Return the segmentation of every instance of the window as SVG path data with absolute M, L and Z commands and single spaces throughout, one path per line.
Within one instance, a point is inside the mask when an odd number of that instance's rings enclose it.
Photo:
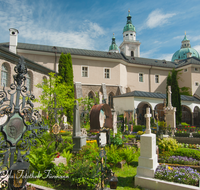
M 139 82 L 143 82 L 143 73 L 139 73 Z
M 82 77 L 88 77 L 88 67 L 82 66 Z
M 128 34 L 125 35 L 128 36 Z
M 194 68 L 195 71 L 198 72 L 198 68 Z
M 113 97 L 114 95 L 112 91 L 109 95 L 109 102 L 108 103 L 111 108 L 113 108 Z
M 155 83 L 159 83 L 159 75 L 155 75 Z
M 135 52 L 131 51 L 131 56 L 134 57 L 134 53 Z
M 6 64 L 2 64 L 1 71 L 1 86 L 5 86 L 5 88 L 8 84 L 8 70 L 6 66 L 4 65 Z
M 129 35 L 133 36 L 133 34 L 131 34 Z
M 199 86 L 199 82 L 195 82 L 195 86 Z
M 88 95 L 89 100 L 90 99 L 94 99 L 94 94 L 91 90 Z
M 31 80 L 30 73 L 27 73 L 26 78 L 26 83 L 27 91 L 31 91 Z
M 184 72 L 187 72 L 189 70 L 185 69 L 184 68 Z
M 110 77 L 110 69 L 106 69 L 108 68 L 104 69 L 104 77 L 109 79 Z

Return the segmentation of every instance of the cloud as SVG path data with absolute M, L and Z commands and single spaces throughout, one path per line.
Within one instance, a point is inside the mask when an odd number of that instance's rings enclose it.
M 141 52 L 140 55 L 140 57 L 147 58 L 148 58 L 152 57 L 153 53 L 155 53 L 157 50 L 157 48 L 153 49 L 150 50 L 145 52 Z
M 47 7 L 48 5 L 30 5 L 28 0 L 22 0 L 22 2 L 15 0 L 11 0 L 7 1 L 0 1 L 1 5 L 3 3 L 6 7 L 6 9 L 0 8 L 0 29 L 8 32 L 8 28 L 15 28 L 19 30 L 19 43 L 22 38 L 24 42 L 33 43 L 37 43 L 49 45 L 70 47 L 84 49 L 95 49 L 97 42 L 99 37 L 105 35 L 105 30 L 101 26 L 94 22 L 87 20 L 80 20 L 78 24 L 76 20 L 71 19 L 71 15 L 67 13 L 64 15 L 55 13 L 51 7 Z M 68 18 L 69 22 L 64 22 L 63 18 Z M 63 27 L 58 29 L 58 26 L 62 26 Z M 9 14 L 12 12 L 14 14 Z
M 193 47 L 194 49 L 198 51 L 199 55 L 200 53 L 200 45 L 197 45 Z
M 156 59 L 162 60 L 171 61 L 173 54 L 174 53 L 170 54 L 163 54 L 157 58 Z
M 170 18 L 176 15 L 176 13 L 166 14 L 162 13 L 161 10 L 157 9 L 155 10 L 149 14 L 144 27 L 146 28 L 150 28 L 150 29 L 158 27 L 163 25 L 167 23 L 169 23 L 169 18 Z
M 183 41 L 184 35 L 179 36 L 173 37 L 173 39 L 182 39 Z

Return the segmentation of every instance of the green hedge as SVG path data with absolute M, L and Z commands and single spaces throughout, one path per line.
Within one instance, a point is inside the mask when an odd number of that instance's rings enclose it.
M 189 137 L 190 133 L 175 133 L 175 136 L 178 137 Z
M 190 157 L 192 157 L 194 159 L 200 160 L 200 151 L 194 149 L 186 148 L 179 148 L 171 154 L 175 155 L 173 156 L 185 156 L 189 158 Z
M 144 128 L 145 130 L 145 126 L 139 125 L 134 125 L 133 128 L 133 132 L 143 131 Z
M 193 133 L 193 135 L 192 133 L 193 137 L 198 138 L 200 138 L 200 134 L 198 133 Z

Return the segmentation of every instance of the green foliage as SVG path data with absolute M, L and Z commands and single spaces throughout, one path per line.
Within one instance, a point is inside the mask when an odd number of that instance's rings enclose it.
M 178 148 L 178 144 L 176 140 L 177 139 L 169 138 L 165 138 L 161 140 L 160 140 L 158 144 L 159 150 L 159 152 L 170 151 L 168 152 L 176 151 Z
M 49 170 L 53 168 L 54 167 L 54 163 L 52 162 L 55 156 L 55 151 L 54 153 L 53 148 L 48 146 L 48 142 L 42 141 L 42 142 L 39 147 L 33 148 L 32 146 L 32 148 L 29 155 L 28 155 L 30 166 L 30 170 L 41 177 L 42 176 L 46 176 L 47 174 L 46 172 L 45 174 L 45 170 Z
M 71 151 L 67 151 L 64 149 L 62 154 L 60 155 L 62 156 L 67 159 L 66 160 L 67 165 L 69 165 L 71 159 L 73 155 L 73 154 L 69 152 Z
M 122 158 L 124 157 L 120 156 L 118 148 L 118 146 L 116 145 L 111 144 L 111 146 L 109 147 L 105 147 L 107 158 L 107 162 L 113 164 L 115 166 L 117 163 L 122 161 L 124 159 Z
M 92 162 L 84 158 L 82 159 L 78 159 L 74 160 L 73 165 L 70 165 L 69 168 L 69 177 L 68 181 L 69 181 L 71 185 L 76 185 L 77 187 L 80 186 L 85 189 L 94 189 L 95 187 L 95 185 L 99 183 L 100 172 L 97 173 L 99 166 L 98 166 Z
M 48 118 L 43 118 L 45 122 L 50 128 L 50 130 L 52 130 L 52 126 L 56 123 L 55 120 L 55 109 L 57 109 L 57 112 L 56 110 L 58 117 L 60 114 L 59 121 L 61 121 L 61 117 L 63 114 L 67 115 L 65 108 L 64 110 L 58 109 L 59 108 L 63 107 L 72 109 L 74 105 L 74 99 L 69 99 L 69 93 L 73 92 L 73 88 L 69 86 L 68 87 L 65 83 L 61 83 L 62 77 L 58 76 L 56 77 L 54 73 L 49 73 L 50 77 L 50 79 L 44 79 L 43 83 L 42 84 L 38 84 L 35 86 L 42 89 L 42 93 L 39 97 L 39 100 L 36 100 L 42 105 L 38 108 L 48 113 Z M 55 102 L 56 99 L 56 104 Z
M 134 125 L 133 128 L 133 132 L 143 131 L 144 127 L 145 126 L 139 125 Z
M 72 90 L 67 93 L 68 98 L 67 96 L 68 101 L 69 100 L 74 101 L 74 91 L 73 74 L 73 70 L 71 54 L 69 53 L 67 54 L 61 53 L 59 61 L 59 72 L 58 74 L 61 78 L 60 83 L 65 85 L 65 86 L 70 88 Z M 67 117 L 68 122 L 71 124 L 73 123 L 73 104 L 67 106 L 63 105 L 62 107 L 64 108 L 64 112 Z
M 122 160 L 126 160 L 126 163 L 129 164 L 133 163 L 136 155 L 136 148 L 134 147 L 126 147 L 128 148 L 123 148 L 119 149 L 119 154 L 122 158 Z
M 89 123 L 89 119 L 90 121 L 89 115 L 90 111 L 95 104 L 99 104 L 99 100 L 97 92 L 96 94 L 93 98 L 89 98 L 87 95 L 87 97 L 78 99 L 78 100 L 80 104 L 81 107 L 82 105 L 82 110 L 86 111 L 85 112 L 85 113 L 82 119 L 82 126 L 88 125 Z
M 93 162 L 96 162 L 97 157 L 99 157 L 99 148 L 97 144 L 98 143 L 87 143 L 86 145 L 82 147 L 82 151 L 81 149 L 78 154 L 76 156 L 80 159 L 82 159 L 83 158 Z
M 175 135 L 177 137 L 189 137 L 190 135 L 190 133 L 185 132 L 181 133 L 183 132 L 178 133 L 180 132 L 176 132 Z
M 181 122 L 181 125 L 184 126 L 190 126 L 190 124 L 188 124 L 185 122 Z
M 117 132 L 117 135 L 116 133 L 114 138 L 113 135 L 113 131 L 110 132 L 110 138 L 111 144 L 115 145 L 120 146 L 123 144 L 122 133 L 119 129 Z
M 194 149 L 184 148 L 179 148 L 175 151 L 173 151 L 173 155 L 176 156 L 181 156 L 192 157 L 194 159 L 200 160 L 200 151 Z
M 162 121 L 158 121 L 158 125 L 161 131 L 162 130 L 166 130 L 166 126 L 167 128 L 166 123 L 167 122 Z
M 184 87 L 180 88 L 180 95 L 183 95 L 192 96 L 190 90 L 190 88 L 188 87 Z

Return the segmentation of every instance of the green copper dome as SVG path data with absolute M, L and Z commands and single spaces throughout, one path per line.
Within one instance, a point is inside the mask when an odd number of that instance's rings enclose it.
M 183 40 L 182 39 L 182 44 L 181 49 L 175 52 L 172 57 L 172 61 L 174 62 L 176 60 L 181 60 L 186 59 L 188 58 L 187 53 L 188 53 L 192 54 L 189 56 L 192 57 L 200 58 L 199 54 L 195 49 L 191 48 L 190 42 L 187 38 L 185 33 L 185 36 Z
M 112 42 L 112 43 L 109 48 L 109 51 L 114 50 L 119 50 L 117 45 L 116 44 L 114 35 L 113 33 Z
M 132 31 L 136 32 L 134 25 L 132 23 L 131 18 L 132 18 L 130 14 L 130 10 L 127 17 L 127 23 L 124 28 L 123 31 L 123 33 L 127 31 Z

